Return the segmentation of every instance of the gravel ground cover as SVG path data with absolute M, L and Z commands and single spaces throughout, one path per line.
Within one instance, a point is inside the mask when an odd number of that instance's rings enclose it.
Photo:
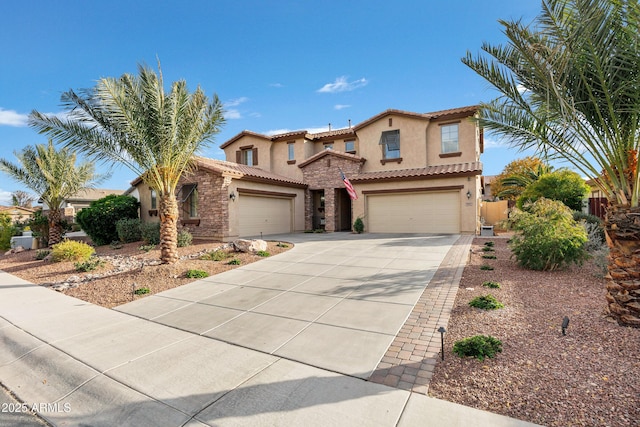
M 505 238 L 476 238 L 473 243 L 470 261 L 465 269 L 445 337 L 445 361 L 438 361 L 429 389 L 430 396 L 548 426 L 640 426 L 640 329 L 621 327 L 605 316 L 605 281 L 602 270 L 593 261 L 561 271 L 539 272 L 522 269 L 513 261 Z M 495 358 L 482 361 L 470 358 L 460 358 L 452 353 L 454 341 L 475 335 L 490 335 L 503 341 L 502 351 Z M 494 296 L 506 307 L 491 311 L 470 307 L 468 303 L 475 297 L 489 294 Z M 482 250 L 486 241 L 495 241 L 494 252 Z M 502 286 L 498 289 L 484 287 L 483 282 L 496 281 Z M 564 316 L 569 317 L 569 324 L 564 337 L 561 326 Z M 481 265 L 491 265 L 495 270 L 480 270 Z M 495 255 L 497 259 L 486 259 L 483 255 Z

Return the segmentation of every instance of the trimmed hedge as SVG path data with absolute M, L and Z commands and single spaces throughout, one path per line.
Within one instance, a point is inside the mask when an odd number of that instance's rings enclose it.
M 126 219 L 137 218 L 139 203 L 137 199 L 131 196 L 121 195 L 109 195 L 101 199 L 91 202 L 89 207 L 81 210 L 76 217 L 77 221 L 93 242 L 94 244 L 99 246 L 108 244 L 115 240 L 119 239 L 118 233 L 116 227 L 117 220 Z

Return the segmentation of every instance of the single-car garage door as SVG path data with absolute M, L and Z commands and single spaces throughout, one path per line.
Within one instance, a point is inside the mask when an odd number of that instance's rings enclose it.
M 367 211 L 369 232 L 408 233 L 460 233 L 460 205 L 459 192 L 422 192 L 420 193 L 409 193 L 374 195 L 367 195 Z
M 242 194 L 239 198 L 239 236 L 254 236 L 275 234 L 292 232 L 292 198 L 267 197 Z

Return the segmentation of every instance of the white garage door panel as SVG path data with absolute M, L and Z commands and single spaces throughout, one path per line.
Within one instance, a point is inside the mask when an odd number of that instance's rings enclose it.
M 253 236 L 275 234 L 291 232 L 292 216 L 292 202 L 290 198 L 265 197 L 246 195 L 240 195 L 239 200 L 239 231 L 240 236 Z
M 460 233 L 460 201 L 458 192 L 428 192 L 426 193 L 408 193 L 385 195 L 372 195 L 367 197 L 367 211 L 370 232 L 409 233 Z

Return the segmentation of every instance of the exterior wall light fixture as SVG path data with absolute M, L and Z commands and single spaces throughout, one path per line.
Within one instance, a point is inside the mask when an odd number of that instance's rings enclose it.
M 233 201 L 235 201 L 236 197 L 235 191 L 234 193 L 233 191 L 229 194 L 229 198 Z

